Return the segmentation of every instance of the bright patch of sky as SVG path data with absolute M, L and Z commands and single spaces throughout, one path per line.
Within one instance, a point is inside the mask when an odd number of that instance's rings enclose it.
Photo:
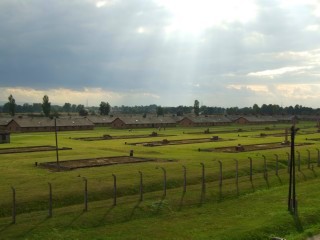
M 13 94 L 18 103 L 26 103 L 41 102 L 43 95 L 47 94 L 53 104 L 71 103 L 97 105 L 102 101 L 107 101 L 112 105 L 141 105 L 156 104 L 164 106 L 193 105 L 195 98 L 204 105 L 226 107 L 237 106 L 241 107 L 266 104 L 303 105 L 318 108 L 320 71 L 320 2 L 316 0 L 270 0 L 266 1 L 248 0 L 196 0 L 88 0 L 70 1 L 60 0 L 50 1 L 30 0 L 26 1 L 14 0 L 0 0 L 0 104 L 6 103 L 9 95 Z

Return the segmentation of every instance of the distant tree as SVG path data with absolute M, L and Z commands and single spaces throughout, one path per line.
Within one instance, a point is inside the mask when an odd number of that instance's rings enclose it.
M 163 108 L 160 106 L 158 106 L 156 110 L 157 116 L 163 116 L 164 114 Z
M 71 109 L 72 112 L 77 112 L 77 105 L 76 104 L 72 104 Z
M 88 111 L 85 109 L 84 105 L 81 105 L 81 104 L 77 106 L 77 110 L 80 116 L 87 116 L 88 115 Z
M 15 100 L 11 94 L 10 95 L 8 98 L 9 102 L 8 100 L 8 107 L 9 113 L 12 117 L 13 116 L 15 115 L 16 105 Z
M 179 116 L 183 116 L 184 112 L 183 111 L 183 106 L 181 105 L 177 107 L 176 115 Z
M 68 113 L 71 111 L 71 103 L 65 103 L 62 108 L 63 110 L 64 111 Z
M 48 117 L 49 117 L 51 109 L 51 103 L 49 101 L 49 97 L 46 95 L 44 95 L 43 100 L 42 106 L 42 110 L 45 116 Z
M 107 103 L 103 102 L 101 102 L 100 105 L 99 109 L 100 113 L 100 115 L 108 115 L 110 111 L 110 106 L 108 102 Z
M 200 110 L 199 102 L 200 101 L 196 100 L 194 102 L 194 112 L 196 116 L 199 116 Z
M 260 113 L 260 109 L 258 105 L 256 104 L 254 104 L 252 108 L 253 112 L 253 114 L 259 114 Z

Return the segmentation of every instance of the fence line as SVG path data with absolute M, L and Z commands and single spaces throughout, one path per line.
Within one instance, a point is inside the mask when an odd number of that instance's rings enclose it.
M 206 184 L 205 165 L 201 161 L 201 194 L 202 200 L 205 195 L 206 191 Z M 218 160 L 219 166 L 219 175 L 218 179 L 219 185 L 219 197 L 221 200 L 223 193 L 223 165 L 222 161 Z M 48 185 L 49 189 L 48 206 L 48 217 L 53 217 L 53 202 L 52 185 L 49 181 Z M 16 190 L 12 185 L 11 189 L 12 191 L 12 224 L 16 224 Z M 88 181 L 86 177 L 82 177 L 84 184 L 84 212 L 88 211 Z M 237 159 L 233 159 L 235 162 L 235 180 L 236 194 L 239 195 L 239 162 Z M 167 197 L 167 170 L 163 167 L 156 167 L 156 169 L 161 169 L 163 173 L 163 198 Z M 113 206 L 117 206 L 117 178 L 115 174 L 112 174 L 113 180 Z M 143 173 L 139 171 L 140 180 L 139 185 L 139 201 L 143 201 L 143 196 L 144 192 L 143 187 Z M 267 161 L 266 157 L 262 154 L 263 160 L 263 178 L 268 182 L 268 174 Z M 187 192 L 187 170 L 186 166 L 182 165 L 183 171 L 183 193 Z M 253 161 L 251 157 L 248 157 L 249 161 L 249 166 L 250 170 L 249 175 L 250 176 L 249 181 L 253 184 Z M 313 164 L 310 169 L 311 162 L 310 150 L 307 148 L 307 168 L 312 170 L 313 170 Z M 279 156 L 276 154 L 274 154 L 276 163 L 275 171 L 275 175 L 278 176 L 279 166 Z M 301 152 L 297 151 L 298 170 L 301 171 L 301 158 L 300 153 Z M 320 152 L 317 148 L 317 166 L 320 167 Z M 287 152 L 286 154 L 290 156 Z

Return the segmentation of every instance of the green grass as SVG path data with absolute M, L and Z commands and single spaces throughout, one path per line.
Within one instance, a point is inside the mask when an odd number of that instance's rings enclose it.
M 264 126 L 227 126 L 210 128 L 211 131 L 233 130 L 241 128 L 247 132 L 218 133 L 219 137 L 236 140 L 229 141 L 156 147 L 130 146 L 124 143 L 158 140 L 162 138 L 125 139 L 98 141 L 81 141 L 71 139 L 75 137 L 100 136 L 107 133 L 113 136 L 150 134 L 154 129 L 136 129 L 132 131 L 101 128 L 92 131 L 74 132 L 59 132 L 59 147 L 73 147 L 73 150 L 59 152 L 60 160 L 66 160 L 96 157 L 129 155 L 129 150 L 134 150 L 135 156 L 157 158 L 176 161 L 170 162 L 155 162 L 82 169 L 65 172 L 53 172 L 33 166 L 35 162 L 55 161 L 55 151 L 47 152 L 0 155 L 0 239 L 76 239 L 238 239 L 266 239 L 274 234 L 292 239 L 303 239 L 309 234 L 319 232 L 317 189 L 319 170 L 316 166 L 317 152 L 320 142 L 310 141 L 315 145 L 295 147 L 301 153 L 302 173 L 297 173 L 299 201 L 299 216 L 303 230 L 297 227 L 296 220 L 286 211 L 287 185 L 288 180 L 286 152 L 290 152 L 289 148 L 239 153 L 218 153 L 198 152 L 198 148 L 208 148 L 244 144 L 251 144 L 283 141 L 283 137 L 274 137 L 256 138 L 261 133 L 278 133 L 290 125 Z M 0 144 L 0 148 L 26 146 L 55 145 L 54 133 L 24 133 L 11 135 L 12 144 Z M 212 135 L 202 134 L 205 128 L 168 128 L 161 134 L 176 135 L 164 138 L 171 139 L 206 138 Z M 300 123 L 301 132 L 297 135 L 296 142 L 306 142 L 306 138 L 318 138 L 320 133 L 311 134 L 310 130 L 316 132 L 315 123 Z M 9 225 L 11 212 L 11 186 L 15 186 L 17 197 L 17 225 Z M 54 217 L 46 220 L 48 191 L 48 182 L 52 183 L 54 202 Z M 89 212 L 82 213 L 83 191 L 83 177 L 88 178 L 89 200 Z M 112 191 L 113 181 L 112 174 L 117 174 L 119 204 L 112 208 Z M 168 191 L 167 197 L 161 202 L 163 173 L 157 166 L 167 169 Z M 139 187 L 139 171 L 143 172 L 145 200 L 137 206 Z M 206 194 L 204 199 L 200 200 L 201 192 L 201 162 L 205 164 L 206 178 Z M 220 200 L 218 183 L 219 171 L 219 159 L 223 164 L 223 192 Z M 187 167 L 188 190 L 182 201 L 183 170 L 182 165 Z M 254 189 L 248 180 L 249 164 L 248 157 L 252 157 L 254 170 Z M 239 185 L 240 195 L 237 196 L 235 181 L 235 159 L 239 160 Z M 269 180 L 267 184 L 263 177 L 263 154 L 267 159 Z M 280 166 L 279 178 L 275 176 L 275 154 L 279 154 Z M 314 171 L 307 169 L 307 149 L 310 150 Z M 200 134 L 187 134 L 198 131 Z

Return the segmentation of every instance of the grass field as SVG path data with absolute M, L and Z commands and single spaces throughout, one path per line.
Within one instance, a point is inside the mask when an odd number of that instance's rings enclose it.
M 290 239 L 304 239 L 308 236 L 320 232 L 319 183 L 320 169 L 317 164 L 320 133 L 316 132 L 315 123 L 302 122 L 297 125 L 300 129 L 295 142 L 312 144 L 295 147 L 301 157 L 301 172 L 297 171 L 297 188 L 299 212 L 298 217 L 293 217 L 287 210 L 288 175 L 287 170 L 287 155 L 290 151 L 290 147 L 237 153 L 210 152 L 198 151 L 199 148 L 205 149 L 229 146 L 259 144 L 284 141 L 284 136 L 277 136 L 277 133 L 284 133 L 284 128 L 291 125 L 225 126 L 210 128 L 213 133 L 208 135 L 203 133 L 206 128 L 168 128 L 158 133 L 169 135 L 165 139 L 172 140 L 206 138 L 217 135 L 221 138 L 231 140 L 188 144 L 148 147 L 128 143 L 158 141 L 162 138 L 135 138 L 92 141 L 84 141 L 72 139 L 83 137 L 97 137 L 107 134 L 113 136 L 144 135 L 151 134 L 154 129 L 119 130 L 106 128 L 98 128 L 92 131 L 58 132 L 59 147 L 69 147 L 73 149 L 59 152 L 59 160 L 69 160 L 115 156 L 128 156 L 131 149 L 137 157 L 162 159 L 161 161 L 132 164 L 115 165 L 56 172 L 35 166 L 35 162 L 39 163 L 56 161 L 55 151 L 8 154 L 0 154 L 0 239 L 267 239 L 273 236 L 278 236 Z M 22 133 L 11 135 L 11 144 L 0 144 L 0 148 L 48 145 L 55 145 L 55 133 Z M 16 189 L 17 213 L 16 224 L 11 224 L 12 198 L 11 186 Z M 53 218 L 47 218 L 48 210 L 48 182 L 52 183 L 53 195 Z M 84 185 L 83 176 L 88 180 L 88 211 L 83 213 Z M 144 201 L 139 202 L 139 171 L 143 173 Z M 113 206 L 113 174 L 117 175 L 117 205 Z M 168 194 L 163 198 L 163 173 L 162 168 L 166 169 Z M 219 192 L 219 161 L 222 162 L 223 175 L 222 192 Z M 187 193 L 183 193 L 183 165 L 187 170 Z M 235 158 L 239 163 L 239 193 L 236 186 Z M 201 162 L 205 167 L 205 194 L 201 191 L 202 173 Z M 249 180 L 249 156 L 253 161 L 253 184 Z M 264 155 L 267 161 L 268 181 L 263 178 Z M 276 153 L 279 158 L 279 175 L 275 176 L 276 160 Z M 311 169 L 307 169 L 308 149 L 310 151 Z

